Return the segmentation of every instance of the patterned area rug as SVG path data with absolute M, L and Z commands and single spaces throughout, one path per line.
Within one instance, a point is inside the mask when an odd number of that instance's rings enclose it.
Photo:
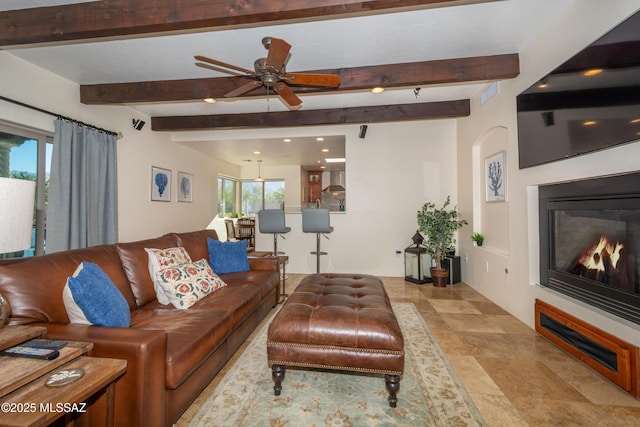
M 287 369 L 281 396 L 274 396 L 271 369 L 267 366 L 266 351 L 267 325 L 265 325 L 192 419 L 190 426 L 401 426 L 488 426 L 482 417 L 430 332 L 427 326 L 412 303 L 394 303 L 393 308 L 403 333 L 405 342 L 405 370 L 400 383 L 397 408 L 389 408 L 383 375 L 353 374 L 335 371 Z

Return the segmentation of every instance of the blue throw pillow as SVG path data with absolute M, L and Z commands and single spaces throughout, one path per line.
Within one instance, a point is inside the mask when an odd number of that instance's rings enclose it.
M 102 326 L 119 327 L 129 327 L 131 322 L 129 306 L 124 297 L 104 271 L 96 264 L 89 262 L 82 262 L 76 270 L 73 276 L 68 278 L 63 293 L 63 300 L 71 323 L 89 324 Z
M 222 242 L 211 238 L 207 238 L 210 266 L 216 274 L 224 274 L 228 273 L 249 271 L 249 266 L 247 252 L 247 241 L 243 240 L 232 242 Z

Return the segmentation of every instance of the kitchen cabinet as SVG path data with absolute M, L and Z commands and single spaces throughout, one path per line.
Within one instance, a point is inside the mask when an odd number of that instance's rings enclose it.
M 310 203 L 313 203 L 322 198 L 322 171 L 308 171 L 308 194 L 309 196 L 307 201 Z

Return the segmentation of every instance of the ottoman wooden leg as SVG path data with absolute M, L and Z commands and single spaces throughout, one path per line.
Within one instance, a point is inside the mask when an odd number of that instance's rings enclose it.
M 279 396 L 281 394 L 282 386 L 282 381 L 284 380 L 286 369 L 286 367 L 282 365 L 272 365 L 272 378 L 274 382 L 274 388 L 273 386 L 275 396 Z
M 386 388 L 389 392 L 389 396 L 388 399 L 390 407 L 395 408 L 397 405 L 397 393 L 400 387 L 400 375 L 385 375 Z

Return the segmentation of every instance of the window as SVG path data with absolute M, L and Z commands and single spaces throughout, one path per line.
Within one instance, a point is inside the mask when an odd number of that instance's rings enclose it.
M 232 216 L 236 211 L 235 207 L 236 205 L 236 190 L 238 181 L 230 178 L 219 176 L 218 179 L 218 213 L 220 217 L 227 216 Z
M 32 248 L 12 254 L 1 254 L 2 257 L 25 257 L 43 254 L 45 249 L 46 211 L 52 144 L 52 136 L 34 131 L 8 125 L 0 124 L 0 176 L 37 181 L 34 217 L 34 224 L 32 236 Z
M 258 211 L 262 209 L 282 209 L 284 205 L 285 193 L 285 182 L 282 180 L 267 180 L 262 182 L 254 181 L 243 181 L 241 186 L 242 202 L 242 211 L 245 216 L 255 216 Z

